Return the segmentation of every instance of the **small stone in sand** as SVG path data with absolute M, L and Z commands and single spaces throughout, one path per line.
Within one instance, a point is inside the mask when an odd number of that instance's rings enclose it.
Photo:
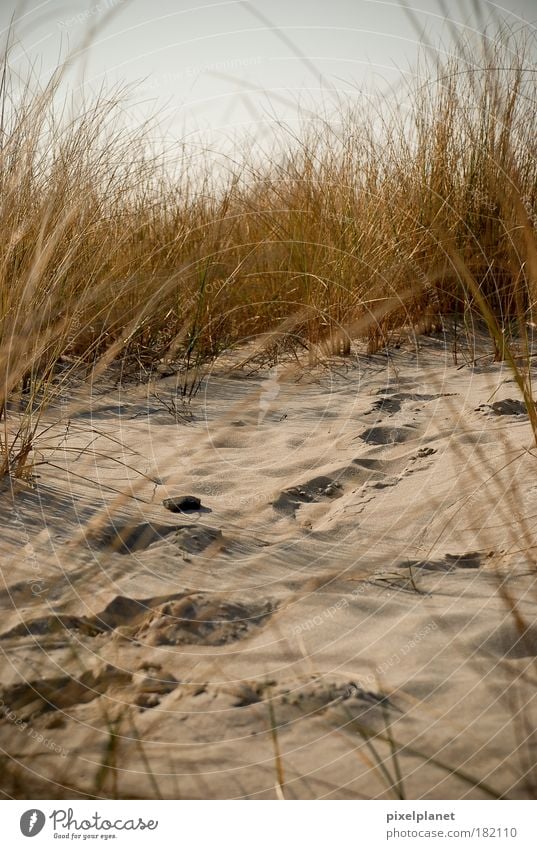
M 201 507 L 201 503 L 200 499 L 194 496 L 189 495 L 183 496 L 164 499 L 162 503 L 164 507 L 172 512 L 182 512 L 199 510 Z

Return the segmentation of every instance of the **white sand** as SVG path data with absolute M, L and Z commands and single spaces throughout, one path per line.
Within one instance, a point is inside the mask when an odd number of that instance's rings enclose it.
M 5 792 L 29 797 L 94 796 L 197 798 L 396 798 L 526 797 L 528 771 L 535 762 L 535 662 L 537 639 L 534 553 L 537 506 L 536 461 L 528 415 L 498 415 L 486 404 L 520 397 L 507 369 L 484 359 L 481 366 L 457 368 L 438 340 L 423 339 L 419 355 L 410 347 L 299 376 L 283 367 L 246 376 L 250 369 L 213 373 L 191 405 L 192 422 L 180 424 L 140 385 L 94 392 L 92 411 L 75 410 L 66 440 L 53 430 L 44 442 L 59 445 L 51 465 L 40 465 L 37 489 L 2 495 L 2 710 L 0 744 L 12 759 L 3 779 Z M 202 512 L 176 516 L 162 507 L 162 498 L 184 493 L 202 498 Z M 175 377 L 160 380 L 155 391 L 164 399 L 174 396 Z M 103 760 L 117 769 L 98 770 Z M 118 735 L 110 748 L 110 728 Z

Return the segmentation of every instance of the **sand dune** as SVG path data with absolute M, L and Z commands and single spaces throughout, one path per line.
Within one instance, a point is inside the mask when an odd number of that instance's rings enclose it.
M 442 340 L 429 338 L 386 354 L 355 358 L 300 373 L 284 365 L 262 371 L 214 369 L 179 422 L 162 401 L 175 396 L 175 376 L 160 379 L 157 392 L 135 385 L 95 388 L 91 408 L 74 406 L 68 431 L 53 429 L 47 442 L 58 445 L 48 463 L 37 467 L 36 487 L 1 496 L 3 539 L 0 644 L 3 655 L 0 742 L 11 758 L 6 774 L 10 794 L 34 798 L 78 795 L 183 798 L 411 798 L 526 798 L 534 753 L 537 604 L 533 555 L 537 489 L 530 422 L 509 372 L 499 364 L 455 365 Z M 172 514 L 161 504 L 164 498 L 186 494 L 201 498 L 200 511 Z

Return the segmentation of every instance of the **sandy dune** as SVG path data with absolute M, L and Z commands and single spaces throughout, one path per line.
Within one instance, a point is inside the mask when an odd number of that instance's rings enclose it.
M 484 357 L 473 366 L 456 364 L 441 340 L 428 338 L 381 355 L 354 358 L 301 374 L 291 368 L 212 370 L 184 420 L 175 421 L 167 399 L 175 398 L 176 378 L 170 374 L 152 387 L 104 385 L 94 390 L 91 409 L 74 403 L 68 428 L 53 428 L 43 441 L 58 448 L 37 470 L 36 487 L 2 494 L 1 691 L 0 744 L 10 757 L 3 769 L 5 793 L 31 798 L 68 796 L 206 798 L 457 798 L 526 797 L 535 757 L 537 614 L 534 555 L 537 503 L 536 462 L 529 420 L 508 370 Z M 198 495 L 201 511 L 172 514 L 161 505 L 164 497 Z

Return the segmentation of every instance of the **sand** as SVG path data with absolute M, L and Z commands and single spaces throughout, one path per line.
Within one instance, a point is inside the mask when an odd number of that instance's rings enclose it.
M 443 338 L 424 338 L 370 357 L 356 355 L 310 369 L 294 369 L 291 361 L 268 369 L 215 367 L 178 421 L 173 407 L 178 378 L 171 373 L 150 387 L 130 382 L 94 386 L 91 405 L 63 398 L 65 421 L 44 436 L 34 485 L 1 495 L 2 541 L 0 743 L 4 752 L 3 792 L 17 797 L 226 798 L 526 798 L 535 786 L 535 661 L 537 646 L 534 519 L 537 512 L 536 458 L 529 420 L 509 370 L 485 356 L 471 364 L 455 358 Z M 203 502 L 200 511 L 172 514 L 161 505 L 165 497 L 196 495 Z

